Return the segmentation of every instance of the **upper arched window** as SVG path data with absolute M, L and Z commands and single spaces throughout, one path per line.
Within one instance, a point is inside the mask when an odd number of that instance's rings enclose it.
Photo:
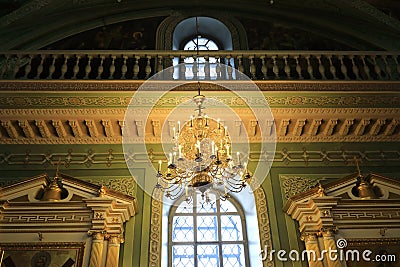
M 198 17 L 197 19 L 193 17 L 181 21 L 176 27 L 173 34 L 173 50 L 180 50 L 192 51 L 203 50 L 214 51 L 223 50 L 232 50 L 232 37 L 228 28 L 221 22 L 215 19 L 207 17 Z M 174 75 L 174 79 L 191 79 L 195 78 L 204 79 L 216 79 L 220 77 L 227 78 L 221 73 L 224 69 L 217 65 L 220 63 L 228 64 L 228 59 L 220 57 L 211 57 L 188 57 L 183 59 L 179 58 L 174 58 L 174 64 L 175 68 Z M 180 63 L 185 63 L 179 68 L 176 66 Z M 231 59 L 229 64 L 233 67 L 233 60 Z
M 218 45 L 212 40 L 205 37 L 199 36 L 197 36 L 187 42 L 184 47 L 183 50 L 197 50 L 197 46 L 199 49 L 200 50 L 219 50 Z
M 214 79 L 218 76 L 217 72 L 216 64 L 220 62 L 214 57 L 208 57 L 207 59 L 203 57 L 199 57 L 195 58 L 191 57 L 184 58 L 185 68 L 185 77 L 190 79 L 197 75 L 200 78 L 204 78 L 208 75 L 206 73 L 207 69 L 206 64 L 208 64 L 209 74 L 209 78 Z M 218 51 L 219 48 L 215 41 L 205 37 L 199 36 L 195 36 L 185 43 L 182 50 L 191 51 Z M 197 66 L 192 65 L 196 64 Z M 197 73 L 193 72 L 197 71 Z
M 192 50 L 196 51 L 197 49 L 203 51 L 212 50 L 216 51 L 220 49 L 214 40 L 205 37 L 199 36 L 197 36 L 191 39 L 184 45 L 183 50 L 187 50 L 191 51 Z M 194 60 L 191 56 L 190 58 L 186 58 L 184 62 L 187 63 L 192 63 L 195 61 Z M 204 57 L 200 57 L 198 61 L 200 63 L 204 63 L 205 61 Z M 215 63 L 217 59 L 213 58 L 208 60 L 211 63 Z
M 228 199 L 223 201 L 213 193 L 208 193 L 207 198 L 199 192 L 194 195 L 194 199 L 189 203 L 183 201 L 177 206 L 171 208 L 169 219 L 169 239 L 170 257 L 169 266 L 180 267 L 207 267 L 211 266 L 228 267 L 243 267 L 249 265 L 246 226 L 243 210 L 238 203 L 232 199 Z
M 197 17 L 197 25 L 196 22 L 196 17 L 192 17 L 181 21 L 175 28 L 173 34 L 173 44 L 172 46 L 173 50 L 180 50 L 184 49 L 184 45 L 191 39 L 195 39 L 198 35 L 214 41 L 218 46 L 219 50 L 233 50 L 232 36 L 230 31 L 225 24 L 218 20 L 213 18 L 207 17 Z

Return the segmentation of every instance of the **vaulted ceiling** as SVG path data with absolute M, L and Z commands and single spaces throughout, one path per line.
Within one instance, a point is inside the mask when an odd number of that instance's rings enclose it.
M 215 17 L 232 16 L 276 22 L 344 41 L 352 42 L 361 50 L 381 49 L 386 50 L 400 50 L 400 23 L 397 18 L 398 10 L 394 1 L 362 1 L 358 0 L 340 1 L 312 1 L 277 0 L 272 4 L 267 0 L 250 2 L 241 0 L 231 1 L 184 1 L 178 0 L 165 2 L 161 1 L 95 0 L 73 0 L 68 2 L 59 0 L 48 1 L 38 0 L 12 2 L 5 0 L 2 5 L 9 12 L 0 17 L 0 49 L 38 49 L 68 36 L 102 26 L 123 21 L 151 17 L 176 15 L 183 16 L 201 15 Z

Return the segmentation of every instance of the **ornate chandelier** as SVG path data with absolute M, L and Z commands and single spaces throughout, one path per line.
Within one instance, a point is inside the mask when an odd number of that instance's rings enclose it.
M 232 145 L 230 136 L 227 127 L 224 127 L 220 121 L 209 117 L 203 113 L 205 96 L 200 94 L 200 86 L 199 93 L 193 99 L 197 107 L 197 116 L 192 116 L 182 127 L 178 121 L 178 127 L 173 129 L 173 147 L 168 157 L 167 170 L 163 173 L 163 168 L 161 159 L 158 163 L 157 181 L 156 188 L 163 190 L 167 198 L 173 200 L 185 195 L 187 201 L 192 200 L 192 194 L 196 192 L 200 192 L 202 197 L 208 199 L 207 192 L 213 189 L 220 197 L 223 200 L 229 197 L 229 192 L 240 192 L 249 183 L 252 176 L 247 168 L 247 164 L 240 152 L 236 152 L 236 156 L 232 158 Z
M 232 156 L 232 142 L 227 127 L 222 125 L 220 121 L 209 117 L 203 113 L 203 105 L 206 97 L 201 94 L 200 82 L 198 80 L 198 94 L 193 97 L 197 112 L 197 116 L 191 116 L 189 120 L 183 124 L 182 129 L 179 120 L 177 129 L 173 127 L 173 133 L 172 137 L 173 147 L 168 157 L 167 169 L 163 174 L 162 169 L 162 161 L 158 161 L 157 181 L 156 188 L 163 190 L 167 198 L 173 200 L 185 195 L 187 202 L 190 202 L 194 193 L 200 192 L 203 199 L 208 200 L 208 191 L 213 190 L 223 200 L 229 197 L 229 192 L 240 192 L 249 183 L 252 176 L 247 168 L 247 163 L 243 161 L 242 155 L 237 151 L 235 159 Z M 198 19 L 196 16 L 196 36 L 197 40 L 196 47 L 196 61 L 199 61 L 199 30 Z

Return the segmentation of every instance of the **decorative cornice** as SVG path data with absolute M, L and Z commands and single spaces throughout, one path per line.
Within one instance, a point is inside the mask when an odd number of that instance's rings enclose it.
M 121 164 L 130 166 L 130 164 L 147 162 L 148 155 L 136 153 L 132 151 L 123 153 L 121 152 L 106 150 L 105 151 L 99 150 L 95 151 L 91 149 L 79 152 L 74 152 L 69 149 L 65 152 L 54 152 L 42 153 L 28 150 L 24 153 L 12 152 L 0 153 L 0 165 L 19 166 L 25 165 L 39 166 L 56 165 L 60 157 L 65 163 L 67 167 L 72 166 L 76 167 L 80 166 L 89 168 L 93 165 L 98 166 L 100 165 L 111 166 L 115 164 Z M 273 158 L 270 154 L 261 155 L 263 161 L 273 161 L 274 163 L 291 164 L 300 164 L 303 166 L 308 166 L 314 163 L 322 164 L 323 163 L 346 165 L 353 160 L 355 155 L 364 162 L 377 163 L 387 162 L 389 164 L 398 164 L 400 161 L 400 151 L 392 150 L 366 150 L 361 151 L 357 150 L 332 149 L 328 150 L 324 148 L 320 150 L 312 149 L 292 150 L 284 149 L 276 151 Z M 291 186 L 294 179 L 297 184 L 308 184 L 308 182 L 300 182 L 295 179 L 304 179 L 294 176 L 286 176 L 287 185 Z M 162 151 L 157 153 L 152 153 L 151 157 L 155 162 L 161 159 L 165 159 L 165 155 Z M 260 153 L 256 151 L 249 154 L 249 162 L 258 161 L 260 157 Z M 290 198 L 292 192 L 289 188 L 286 192 Z M 299 190 L 307 188 L 299 186 Z M 315 184 L 317 180 L 310 182 Z M 297 189 L 290 187 L 297 192 Z
M 41 120 L 37 117 L 39 116 L 47 119 L 56 117 L 59 118 L 69 118 L 69 120 L 74 120 L 69 116 L 102 116 L 106 115 L 110 117 L 116 117 L 121 120 L 122 120 L 127 108 L 74 108 L 64 109 L 60 108 L 48 109 L 43 108 L 31 109 L 22 108 L 17 110 L 14 105 L 14 108 L 8 109 L 0 109 L 0 113 L 1 119 L 7 118 L 24 117 L 24 118 Z M 274 117 L 279 117 L 282 115 L 291 115 L 291 118 L 296 118 L 296 114 L 323 115 L 353 116 L 355 115 L 361 117 L 362 115 L 375 116 L 391 116 L 398 115 L 400 111 L 400 108 L 343 108 L 339 109 L 335 108 L 315 108 L 290 107 L 286 108 L 271 108 L 271 111 Z M 152 110 L 151 116 L 157 117 L 159 115 L 168 114 L 173 110 L 170 108 L 156 108 Z M 247 109 L 233 108 L 236 113 L 245 114 L 249 114 L 252 112 Z M 135 108 L 135 113 L 139 115 L 145 114 L 146 110 L 138 108 Z M 400 123 L 400 115 L 398 119 Z
M 400 81 L 324 81 L 320 80 L 308 81 L 272 80 L 236 81 L 217 81 L 221 86 L 211 83 L 204 82 L 202 85 L 202 91 L 227 91 L 224 87 L 229 88 L 240 89 L 243 84 L 253 83 L 262 91 L 321 91 L 325 92 L 330 91 L 336 91 L 340 92 L 347 91 L 358 91 L 362 92 L 369 91 L 400 91 Z M 123 91 L 134 92 L 146 82 L 146 89 L 151 89 L 158 90 L 163 87 L 172 88 L 182 83 L 182 81 L 156 81 L 134 80 L 83 80 L 79 81 L 73 80 L 0 80 L 0 91 L 17 91 L 21 92 L 26 91 L 89 91 Z M 197 88 L 197 83 L 189 83 L 174 89 L 174 91 L 191 91 L 196 92 Z
M 36 109 L 95 109 L 104 108 L 111 114 L 115 114 L 112 110 L 114 108 L 125 110 L 133 97 L 134 93 L 105 91 L 94 94 L 93 92 L 64 92 L 60 93 L 50 92 L 45 93 L 41 92 L 36 92 L 12 93 L 11 92 L 0 92 L 0 108 L 5 110 L 12 109 L 27 109 L 31 110 Z M 289 92 L 282 91 L 278 92 L 264 92 L 265 99 L 270 107 L 275 108 L 351 108 L 355 109 L 364 108 L 396 108 L 400 107 L 400 98 L 398 92 L 344 92 L 340 93 L 334 92 Z M 184 92 L 172 92 L 165 95 L 160 99 L 151 92 L 144 97 L 135 97 L 131 108 L 145 107 L 164 108 L 173 108 L 190 100 L 193 96 L 193 92 L 186 91 Z M 211 92 L 206 95 L 212 98 L 223 104 L 225 104 L 232 108 L 244 108 L 248 104 L 256 108 L 264 99 L 255 97 L 246 97 L 247 103 L 241 98 L 230 92 Z
M 0 144 L 121 144 L 124 122 L 125 108 L 97 108 L 47 109 L 41 108 L 39 109 L 0 109 L 0 116 L 1 120 L 0 129 L 3 134 L 0 139 Z M 274 134 L 263 137 L 273 142 L 276 138 L 277 142 L 397 142 L 399 137 L 398 125 L 400 120 L 398 108 L 272 108 L 271 111 L 275 119 L 270 126 Z M 154 130 L 145 132 L 146 143 L 159 143 L 161 139 L 161 130 L 166 131 L 172 126 L 160 127 L 166 123 L 174 125 L 174 121 L 165 122 L 166 115 L 172 112 L 172 108 L 154 108 L 149 118 L 145 117 L 145 109 L 137 108 L 135 112 L 137 118 L 134 124 L 128 123 L 133 131 L 129 138 L 125 136 L 124 142 L 140 143 L 144 139 L 140 134 L 143 126 Z M 233 108 L 234 113 L 239 114 L 243 123 L 235 124 L 233 120 L 225 123 L 232 131 L 231 135 L 242 141 L 256 143 L 261 141 L 261 133 L 251 128 L 254 123 L 251 112 L 248 108 Z M 246 133 L 255 132 L 254 136 L 247 137 Z M 247 131 L 237 130 L 243 128 Z
M 86 137 L 84 138 L 69 138 L 61 139 L 47 138 L 27 139 L 23 138 L 13 139 L 0 139 L 0 144 L 7 145 L 59 145 L 61 144 L 74 145 L 99 144 L 97 145 L 114 144 L 122 144 L 122 137 L 110 138 L 92 138 Z M 313 142 L 315 143 L 338 142 L 360 143 L 367 142 L 395 142 L 399 140 L 398 134 L 395 136 L 381 136 L 375 137 L 367 136 L 357 137 L 358 136 L 335 137 L 277 137 L 277 143 L 302 143 L 304 142 L 309 143 Z M 160 140 L 157 138 L 149 138 L 147 144 L 158 144 Z M 130 139 L 131 144 L 140 143 L 142 139 L 136 138 L 138 139 Z M 250 143 L 257 143 L 261 140 L 257 138 L 250 138 Z M 273 142 L 275 139 L 266 138 L 266 142 Z
M 111 178 L 103 178 L 99 179 L 85 178 L 80 179 L 89 183 L 99 185 L 99 186 L 103 185 L 110 189 L 123 194 L 133 197 L 135 196 L 135 191 L 136 183 L 134 177 L 115 177 Z M 14 187 L 19 186 L 16 184 L 20 183 L 22 185 L 26 182 L 25 178 L 9 178 L 7 179 L 0 179 L 0 189 L 12 185 Z

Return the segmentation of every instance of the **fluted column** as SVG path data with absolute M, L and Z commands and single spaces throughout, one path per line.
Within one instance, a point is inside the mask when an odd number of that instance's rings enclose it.
M 107 258 L 106 261 L 106 267 L 118 267 L 119 259 L 119 255 L 120 245 L 123 241 L 123 239 L 121 236 L 117 235 L 110 235 L 108 238 Z
M 340 260 L 338 255 L 338 251 L 334 235 L 334 231 L 331 229 L 323 229 L 322 232 L 324 247 L 325 251 L 328 253 L 326 257 L 327 261 L 329 267 L 340 267 L 341 265 Z
M 317 235 L 313 233 L 306 233 L 302 235 L 302 239 L 304 240 L 306 249 L 309 253 L 308 254 L 308 259 L 309 267 L 323 267 L 323 262 L 320 258 L 321 253 L 319 247 Z
M 92 237 L 92 245 L 91 250 L 89 267 L 101 267 L 102 265 L 103 248 L 105 232 L 103 231 L 94 231 L 89 233 Z

